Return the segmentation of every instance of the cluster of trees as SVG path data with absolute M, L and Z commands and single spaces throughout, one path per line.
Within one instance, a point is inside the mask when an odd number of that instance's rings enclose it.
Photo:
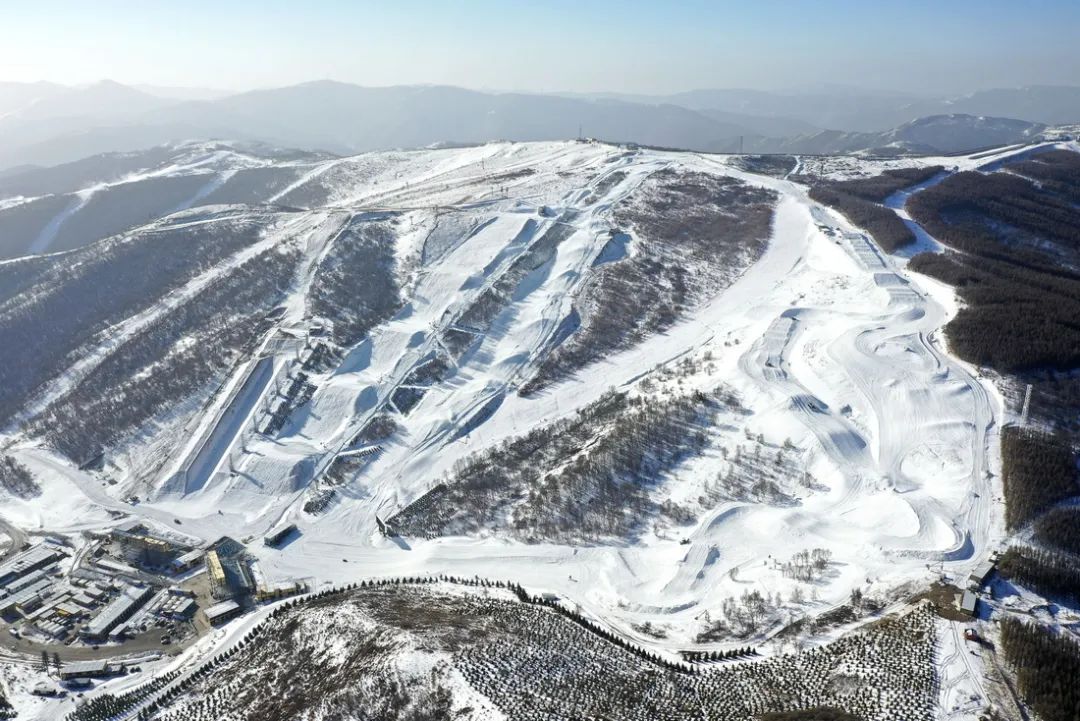
M 401 306 L 402 300 L 395 273 L 395 251 L 396 227 L 394 219 L 373 221 L 356 216 L 349 223 L 348 227 L 334 239 L 332 246 L 317 267 L 311 287 L 309 302 L 312 314 L 330 321 L 334 343 L 346 348 L 358 343 L 375 326 L 391 317 Z
M 393 655 L 401 650 L 400 628 L 428 648 L 447 653 L 466 680 L 511 719 L 616 717 L 633 721 L 689 721 L 707 714 L 710 719 L 741 721 L 768 713 L 846 708 L 857 718 L 901 718 L 919 721 L 932 718 L 936 689 L 932 664 L 934 619 L 927 606 L 804 653 L 774 657 L 753 663 L 706 668 L 670 661 L 633 644 L 554 601 L 530 596 L 520 585 L 475 578 L 415 577 L 366 581 L 284 602 L 234 646 L 180 679 L 175 672 L 108 701 L 115 713 L 107 714 L 102 703 L 94 715 L 72 715 L 73 721 L 97 721 L 138 708 L 139 719 L 206 721 L 228 717 L 240 721 L 283 721 L 328 709 L 369 712 L 357 717 L 402 720 L 445 718 L 453 700 L 451 693 L 428 690 L 431 679 L 413 679 L 407 693 L 387 679 L 396 675 Z M 432 585 L 439 582 L 510 591 L 517 601 L 492 593 L 447 594 Z M 861 692 L 835 682 L 838 672 L 851 679 Z M 747 648 L 725 653 L 708 653 L 708 658 L 747 654 Z M 335 652 L 327 657 L 327 638 L 335 639 Z M 357 622 L 356 611 L 375 624 Z M 75 713 L 87 714 L 88 704 Z
M 576 317 L 568 330 L 572 331 L 541 363 L 533 377 L 521 388 L 521 395 L 530 395 L 605 356 L 630 347 L 673 326 L 685 311 L 725 286 L 762 255 L 767 244 L 776 194 L 769 190 L 751 187 L 732 178 L 699 173 L 665 170 L 652 174 L 630 197 L 616 205 L 613 218 L 620 227 L 634 228 L 634 252 L 626 257 L 596 266 L 575 304 Z
M 1080 372 L 1059 372 L 1048 368 L 1040 371 L 1025 373 L 1020 376 L 1020 380 L 1031 383 L 1033 390 L 1029 411 L 1029 417 L 1038 424 L 1066 434 L 1074 438 L 1080 438 L 1080 415 L 1075 410 L 1080 407 Z M 1016 404 L 1022 402 L 1023 385 L 1016 386 Z
M 586 539 L 625 538 L 641 530 L 644 523 L 662 514 L 676 515 L 680 509 L 655 502 L 651 491 L 664 476 L 687 456 L 700 451 L 709 441 L 705 430 L 717 409 L 716 399 L 702 393 L 669 400 L 652 400 L 611 391 L 570 418 L 535 430 L 459 462 L 449 477 L 388 521 L 393 530 L 405 535 L 429 536 L 499 530 L 531 542 L 562 538 Z
M 387 440 L 399 430 L 399 425 L 390 413 L 380 412 L 369 419 L 363 427 L 351 440 L 349 446 L 354 447 L 362 447 L 381 442 Z
M 1011 546 L 1001 557 L 998 564 L 998 571 L 1003 577 L 1048 596 L 1062 596 L 1080 599 L 1080 565 L 1072 555 L 1026 546 Z
M 1002 475 L 1006 507 L 1006 524 L 1011 529 L 1017 529 L 1054 504 L 1077 493 L 1077 470 L 1074 452 L 1066 438 L 1037 430 L 1011 426 L 1003 429 L 1001 436 Z
M 748 436 L 749 444 L 737 444 L 733 450 L 723 446 L 719 451 L 726 464 L 721 466 L 714 479 L 706 481 L 698 500 L 703 507 L 710 508 L 724 500 L 738 500 L 778 506 L 791 505 L 796 502 L 796 482 L 805 488 L 815 488 L 813 477 L 799 465 L 799 456 L 791 452 L 794 448 L 786 445 L 776 449 L 770 448 L 760 434 L 755 437 Z
M 1042 190 L 1059 195 L 1074 203 L 1080 204 L 1080 153 L 1066 150 L 1054 150 L 1040 153 L 1018 162 L 1008 165 L 1008 171 L 1036 180 Z
M 798 162 L 795 156 L 789 155 L 771 155 L 756 155 L 734 156 L 731 161 L 737 167 L 748 172 L 780 178 L 784 178 L 797 168 Z
M 757 721 L 862 721 L 859 717 L 837 708 L 829 707 L 818 707 L 791 711 L 765 713 L 758 717 Z
M 722 651 L 684 651 L 680 652 L 683 659 L 691 663 L 710 663 L 734 659 L 740 659 L 759 655 L 757 651 L 749 646 Z
M 1080 555 L 1080 507 L 1071 506 L 1067 507 L 1054 508 L 1036 520 L 1034 524 L 1034 538 L 1041 544 L 1070 553 Z
M 1012 373 L 1046 366 L 1068 370 L 1080 364 L 1080 327 L 1074 321 L 1080 314 L 1080 208 L 1067 189 L 1064 195 L 1054 190 L 1061 185 L 1037 183 L 1014 172 L 977 173 L 969 172 L 955 175 L 909 199 L 908 208 L 914 218 L 934 237 L 960 253 L 922 254 L 912 260 L 911 268 L 955 286 L 966 304 L 946 328 L 952 347 L 963 359 Z M 1007 166 L 1007 170 L 1034 173 L 1031 167 L 1058 167 L 1038 160 Z
M 69 392 L 52 403 L 28 425 L 32 433 L 43 435 L 58 451 L 81 462 L 140 427 L 166 409 L 219 381 L 238 359 L 250 352 L 272 324 L 268 314 L 281 300 L 292 282 L 300 256 L 298 251 L 270 248 L 208 284 L 197 296 L 167 312 L 155 322 L 123 342 L 80 380 Z
M 145 229 L 130 237 L 108 241 L 68 254 L 5 264 L 0 280 L 3 293 L 0 297 L 0 419 L 9 419 L 43 383 L 67 369 L 79 348 L 96 341 L 102 331 L 158 303 L 160 299 L 224 259 L 258 240 L 261 224 L 254 219 L 225 219 L 196 227 Z
M 294 410 L 308 401 L 314 394 L 316 387 L 314 383 L 310 382 L 308 374 L 301 370 L 291 381 L 263 429 L 264 434 L 273 435 L 279 432 L 284 426 L 289 416 Z
M 807 582 L 813 582 L 828 566 L 832 557 L 832 552 L 825 548 L 815 548 L 811 550 L 803 550 L 796 553 L 791 560 L 782 565 L 782 572 L 785 577 Z
M 819 181 L 812 186 L 809 193 L 810 198 L 840 212 L 853 224 L 867 231 L 883 249 L 890 253 L 915 241 L 914 235 L 897 214 L 881 204 L 887 197 L 898 191 L 930 179 L 943 170 L 940 166 L 888 170 L 877 176 L 844 181 Z
M 7 313 L 13 298 L 22 298 L 24 293 L 30 293 L 39 283 L 40 276 L 56 267 L 56 259 L 53 255 L 24 257 L 0 264 L 0 309 Z
M 40 494 L 41 490 L 32 473 L 27 467 L 11 456 L 4 456 L 0 461 L 0 486 L 15 497 L 25 499 L 31 498 Z
M 1080 713 L 1080 684 L 1076 683 L 1080 675 L 1080 643 L 1063 634 L 1036 624 L 1005 617 L 1000 626 L 1003 652 L 1008 662 L 1015 670 L 1018 689 L 1025 700 L 1043 721 L 1074 721 Z
M 426 394 L 427 390 L 422 388 L 403 386 L 399 386 L 392 392 L 390 400 L 394 407 L 403 415 L 408 415 L 412 410 L 423 398 Z
M 897 192 L 930 180 L 944 170 L 942 166 L 899 168 L 885 170 L 879 175 L 842 181 L 820 181 L 815 187 L 827 186 L 840 192 L 866 200 L 881 203 Z
M 746 637 L 758 632 L 762 625 L 783 602 L 779 595 L 772 596 L 764 594 L 755 588 L 744 592 L 737 601 L 734 597 L 725 597 L 720 606 L 726 622 L 721 625 L 725 630 L 739 637 Z M 719 624 L 698 636 L 699 641 L 708 636 L 704 634 L 715 634 L 722 629 Z
M 105 693 L 97 696 L 77 707 L 75 711 L 65 717 L 67 721 L 109 721 L 135 709 L 147 699 L 168 685 L 179 676 L 180 671 L 170 671 L 155 677 L 150 681 L 120 695 Z M 139 719 L 148 719 L 152 716 L 145 710 L 140 710 Z
M 915 235 L 895 212 L 879 204 L 844 192 L 829 185 L 814 185 L 808 194 L 814 201 L 830 207 L 841 213 L 853 224 L 869 233 L 878 245 L 887 252 L 891 253 L 915 241 Z
M 915 195 L 908 202 L 908 211 L 937 239 L 953 248 L 978 255 L 1001 256 L 1021 261 L 1043 262 L 1064 252 L 1075 253 L 1080 246 L 1080 228 L 1075 224 L 1080 212 L 1069 198 L 1062 197 L 1029 179 L 1010 172 L 984 173 L 969 171 L 950 176 L 942 182 Z
M 1059 369 L 1072 369 L 1080 363 L 1080 328 L 1073 322 L 1080 312 L 1080 276 L 1074 276 L 1065 270 L 1016 263 L 1004 258 L 948 253 L 921 253 L 910 261 L 910 269 L 937 279 L 956 288 L 965 304 L 945 328 L 951 349 L 964 360 L 1006 372 L 1026 371 L 1048 366 Z
M 756 662 L 705 667 L 691 675 L 644 669 L 627 655 L 598 647 L 588 638 L 569 634 L 540 618 L 517 613 L 497 615 L 499 628 L 489 628 L 483 643 L 468 646 L 460 653 L 461 669 L 470 683 L 494 702 L 508 718 L 528 720 L 550 718 L 618 718 L 630 721 L 659 719 L 678 721 L 703 718 L 730 721 L 758 718 L 762 713 L 823 707 L 848 709 L 857 718 L 890 718 L 921 721 L 933 718 L 937 692 L 933 666 L 933 617 L 924 608 L 908 616 L 801 654 L 776 656 Z M 836 683 L 842 674 L 851 684 Z
M 301 508 L 304 512 L 312 515 L 316 515 L 325 511 L 336 498 L 337 494 L 336 490 L 332 488 L 318 488 L 309 491 L 307 499 Z M 327 473 L 328 479 L 331 483 L 340 482 L 334 473 L 341 473 L 341 481 L 348 469 L 336 469 L 336 462 Z

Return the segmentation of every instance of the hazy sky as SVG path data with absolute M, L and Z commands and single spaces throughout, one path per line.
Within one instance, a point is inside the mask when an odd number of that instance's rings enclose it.
M 762 0 L 732 1 L 542 0 L 385 1 L 343 0 L 128 1 L 124 0 L 0 0 L 0 80 L 45 80 L 80 84 L 106 78 L 126 83 L 201 86 L 239 90 L 328 78 L 368 85 L 443 83 L 483 89 L 601 91 L 665 93 L 704 87 L 797 88 L 831 83 L 920 92 L 959 92 L 988 87 L 1080 83 L 1080 0 L 890 0 Z

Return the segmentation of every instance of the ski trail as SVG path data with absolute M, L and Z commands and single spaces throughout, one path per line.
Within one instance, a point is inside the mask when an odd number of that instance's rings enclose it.
M 63 225 L 85 206 L 95 192 L 104 186 L 78 191 L 69 206 L 54 217 L 42 230 L 27 250 L 27 254 L 32 255 L 42 254 L 48 251 Z
M 187 282 L 184 286 L 175 290 L 138 314 L 131 316 L 99 333 L 100 342 L 84 350 L 83 355 L 60 375 L 45 385 L 19 415 L 12 420 L 4 433 L 13 433 L 30 419 L 44 411 L 47 407 L 68 393 L 115 350 L 157 320 L 195 297 L 214 281 L 234 270 L 244 263 L 279 243 L 293 226 L 303 222 L 305 217 L 292 220 L 277 232 L 268 233 L 265 239 L 238 252 L 226 260 Z
M 220 188 L 232 178 L 236 173 L 238 169 L 230 169 L 225 171 L 212 173 L 209 181 L 196 191 L 191 198 L 181 203 L 166 214 L 169 215 L 192 208 Z

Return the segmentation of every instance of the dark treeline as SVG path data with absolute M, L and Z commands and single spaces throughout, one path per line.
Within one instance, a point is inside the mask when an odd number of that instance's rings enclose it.
M 646 338 L 669 329 L 688 310 L 728 284 L 761 256 L 767 246 L 776 194 L 727 177 L 665 170 L 653 174 L 614 209 L 614 219 L 620 228 L 634 229 L 634 251 L 593 267 L 592 276 L 575 302 L 576 318 L 568 324 L 573 332 L 542 361 L 533 378 L 521 388 L 521 395 L 529 395 L 611 353 L 634 346 Z M 608 245 L 631 243 L 628 236 L 613 236 Z
M 1029 412 L 1031 418 L 1041 426 L 1065 433 L 1075 439 L 1080 438 L 1080 413 L 1076 413 L 1080 405 L 1080 369 L 1069 372 L 1056 371 L 1052 369 L 1042 369 L 1019 375 L 1019 381 L 1032 384 L 1033 390 Z M 1020 403 L 1022 386 L 1018 386 L 1016 402 Z
M 1052 505 L 1077 493 L 1077 472 L 1073 450 L 1063 437 L 1031 429 L 1022 429 L 1012 426 L 1004 428 L 1001 436 L 1002 474 L 1006 506 L 1006 521 L 1009 528 L 1017 529 Z
M 812 186 L 809 194 L 811 198 L 840 212 L 852 223 L 868 232 L 885 251 L 890 253 L 915 241 L 914 234 L 893 210 L 880 205 L 886 198 L 898 191 L 925 181 L 933 177 L 943 169 L 939 165 L 935 167 L 888 170 L 877 176 L 845 181 L 819 181 Z
M 1006 372 L 1015 372 L 1047 366 L 1069 370 L 1080 363 L 1080 327 L 1074 320 L 1080 316 L 1080 281 L 1057 273 L 1017 265 L 995 258 L 976 258 L 956 253 L 933 254 L 924 252 L 911 260 L 910 268 L 954 286 L 965 303 L 946 329 L 952 350 L 964 360 Z
M 827 186 L 814 186 L 809 193 L 811 199 L 834 209 L 841 213 L 853 224 L 869 233 L 878 245 L 890 253 L 915 241 L 914 235 L 895 212 L 879 204 L 839 191 Z
M 773 712 L 762 714 L 756 721 L 861 721 L 859 717 L 839 709 L 827 707 L 815 708 L 795 711 Z
M 1080 271 L 1080 209 L 1070 197 L 1053 191 L 1064 186 L 1039 179 L 1040 186 L 1023 177 L 1008 171 L 986 174 L 975 172 L 960 173 L 912 197 L 907 206 L 913 217 L 934 237 L 960 253 L 922 254 L 912 259 L 911 268 L 955 286 L 965 305 L 946 328 L 953 348 L 963 359 L 1010 373 L 1049 366 L 1067 371 L 1080 363 Z M 1033 176 L 1072 174 L 1075 182 L 1080 182 L 1075 160 L 1055 160 L 1052 154 L 1050 161 L 1034 160 L 1005 166 Z
M 1025 178 L 1009 172 L 983 173 L 968 171 L 951 176 L 940 183 L 913 196 L 908 202 L 909 213 L 935 238 L 955 249 L 978 255 L 1001 257 L 1018 262 L 1039 261 L 1047 251 L 1044 241 L 1060 244 L 1063 251 L 1075 253 L 1080 247 L 1080 212 L 1072 202 Z
M 1034 525 L 1035 539 L 1041 544 L 1070 553 L 1080 555 L 1080 507 L 1063 507 L 1055 508 L 1036 520 Z
M 57 450 L 80 463 L 169 407 L 194 394 L 222 376 L 273 325 L 268 315 L 283 296 L 294 276 L 300 253 L 271 248 L 210 283 L 195 297 L 168 312 L 140 332 L 123 342 L 65 395 L 56 400 L 28 425 L 32 433 L 44 435 Z
M 347 348 L 362 340 L 372 327 L 389 318 L 402 304 L 395 276 L 394 221 L 367 221 L 354 218 L 345 230 L 334 240 L 333 245 L 318 267 L 311 288 L 310 304 L 313 314 L 331 321 L 333 342 Z
M 11 456 L 0 457 L 0 486 L 15 497 L 26 499 L 34 497 L 40 494 L 41 490 L 30 470 L 24 465 Z
M 1016 671 L 1018 688 L 1025 700 L 1043 721 L 1074 721 L 1080 717 L 1080 663 L 1080 645 L 1074 640 L 1038 625 L 1007 617 L 1001 623 L 1002 646 L 1006 659 Z
M 41 274 L 57 269 L 56 258 L 52 256 L 29 256 L 0 264 L 0 308 L 6 308 L 12 299 L 33 288 L 38 282 Z
M 569 537 L 592 540 L 623 538 L 640 530 L 646 521 L 662 515 L 678 523 L 688 521 L 684 509 L 652 500 L 651 488 L 688 455 L 699 451 L 707 442 L 706 427 L 717 406 L 717 400 L 701 393 L 664 402 L 610 392 L 572 417 L 538 429 L 457 463 L 451 476 L 390 520 L 393 530 L 406 535 L 429 536 L 502 530 L 530 542 Z
M 1036 591 L 1043 595 L 1076 598 L 1080 595 L 1080 566 L 1072 556 L 1043 549 L 1024 546 L 1011 546 L 1001 557 L 998 564 L 998 570 L 1003 577 Z
M 1010 164 L 1007 170 L 1037 180 L 1043 190 L 1061 195 L 1073 203 L 1080 204 L 1080 153 L 1066 150 L 1055 150 L 1037 154 L 1026 160 Z
M 9 418 L 41 384 L 69 367 L 72 353 L 107 328 L 159 302 L 161 298 L 225 258 L 258 240 L 265 217 L 243 221 L 223 220 L 194 227 L 147 230 L 129 238 L 101 243 L 75 252 L 30 262 L 32 283 L 11 283 L 17 291 L 0 302 L 0 419 Z M 22 260 L 11 265 L 22 273 Z
M 930 180 L 943 171 L 943 166 L 929 166 L 891 169 L 885 170 L 879 175 L 842 181 L 826 181 L 818 184 L 861 199 L 879 203 L 883 202 L 894 193 Z

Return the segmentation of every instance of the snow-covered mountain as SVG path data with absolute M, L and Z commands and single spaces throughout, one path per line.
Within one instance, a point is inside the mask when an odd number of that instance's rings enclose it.
M 826 131 L 795 137 L 780 141 L 769 139 L 754 139 L 746 147 L 764 152 L 825 155 L 855 153 L 865 153 L 875 155 L 927 155 L 971 152 L 979 149 L 1033 141 L 1048 128 L 1044 124 L 1006 118 L 950 114 L 916 118 L 888 131 L 878 133 Z
M 624 707 L 626 719 L 671 706 L 672 718 L 748 718 L 766 712 L 839 705 L 868 718 L 927 718 L 964 694 L 981 693 L 954 627 L 911 599 L 935 583 L 968 578 L 1007 535 L 999 503 L 999 433 L 1015 414 L 1000 378 L 978 370 L 970 337 L 945 338 L 942 327 L 970 319 L 975 300 L 960 301 L 937 265 L 974 254 L 952 230 L 954 195 L 985 176 L 1025 203 L 1019 192 L 1053 194 L 1054 218 L 1068 212 L 1075 142 L 1033 143 L 970 155 L 894 159 L 718 156 L 595 142 L 497 143 L 340 156 L 232 141 L 181 143 L 0 176 L 0 413 L 4 523 L 59 536 L 77 563 L 105 531 L 135 521 L 184 533 L 193 546 L 245 543 L 263 590 L 301 579 L 314 594 L 293 607 L 260 602 L 221 631 L 201 631 L 176 658 L 147 661 L 154 679 L 105 681 L 93 695 L 104 708 L 126 697 L 122 718 L 272 718 L 270 707 L 311 719 L 379 697 L 387 719 L 410 708 L 408 693 L 461 718 L 521 718 L 540 713 L 560 681 L 559 719 Z M 824 183 L 904 222 L 916 242 L 889 254 L 851 217 L 816 201 L 806 185 Z M 991 119 L 947 117 L 910 125 L 890 143 L 949 143 L 953 124 L 993 133 L 1026 131 Z M 1009 235 L 1032 273 L 1035 251 L 1069 257 L 1069 230 L 1047 226 L 1041 239 Z M 251 693 L 257 676 L 309 680 L 288 694 Z M 968 197 L 988 200 L 967 213 L 996 211 L 998 198 L 981 186 Z M 991 277 L 975 262 L 960 275 L 989 288 Z M 258 539 L 293 524 L 297 533 L 284 545 Z M 50 718 L 66 701 L 34 705 L 31 718 Z M 920 192 L 937 199 L 925 206 L 905 205 Z M 732 666 L 708 666 L 723 652 Z
M 1010 117 L 1026 121 L 1034 135 L 1036 126 L 1080 121 L 1075 88 L 1048 88 L 980 93 L 964 98 L 922 100 L 908 96 L 843 92 L 789 95 L 762 92 L 707 90 L 668 96 L 575 95 L 481 92 L 446 86 L 366 87 L 327 80 L 233 94 L 199 90 L 136 88 L 106 81 L 78 89 L 46 84 L 5 84 L 0 87 L 0 170 L 18 165 L 54 165 L 105 152 L 142 150 L 166 143 L 227 138 L 344 154 L 368 151 L 494 141 L 545 141 L 587 136 L 605 140 L 702 151 L 845 153 L 885 148 L 889 153 L 961 152 L 1009 140 L 1024 133 Z M 996 124 L 952 121 L 949 135 L 917 130 L 921 126 L 941 126 L 941 117 L 966 115 L 991 119 Z M 881 117 L 853 116 L 856 111 Z

